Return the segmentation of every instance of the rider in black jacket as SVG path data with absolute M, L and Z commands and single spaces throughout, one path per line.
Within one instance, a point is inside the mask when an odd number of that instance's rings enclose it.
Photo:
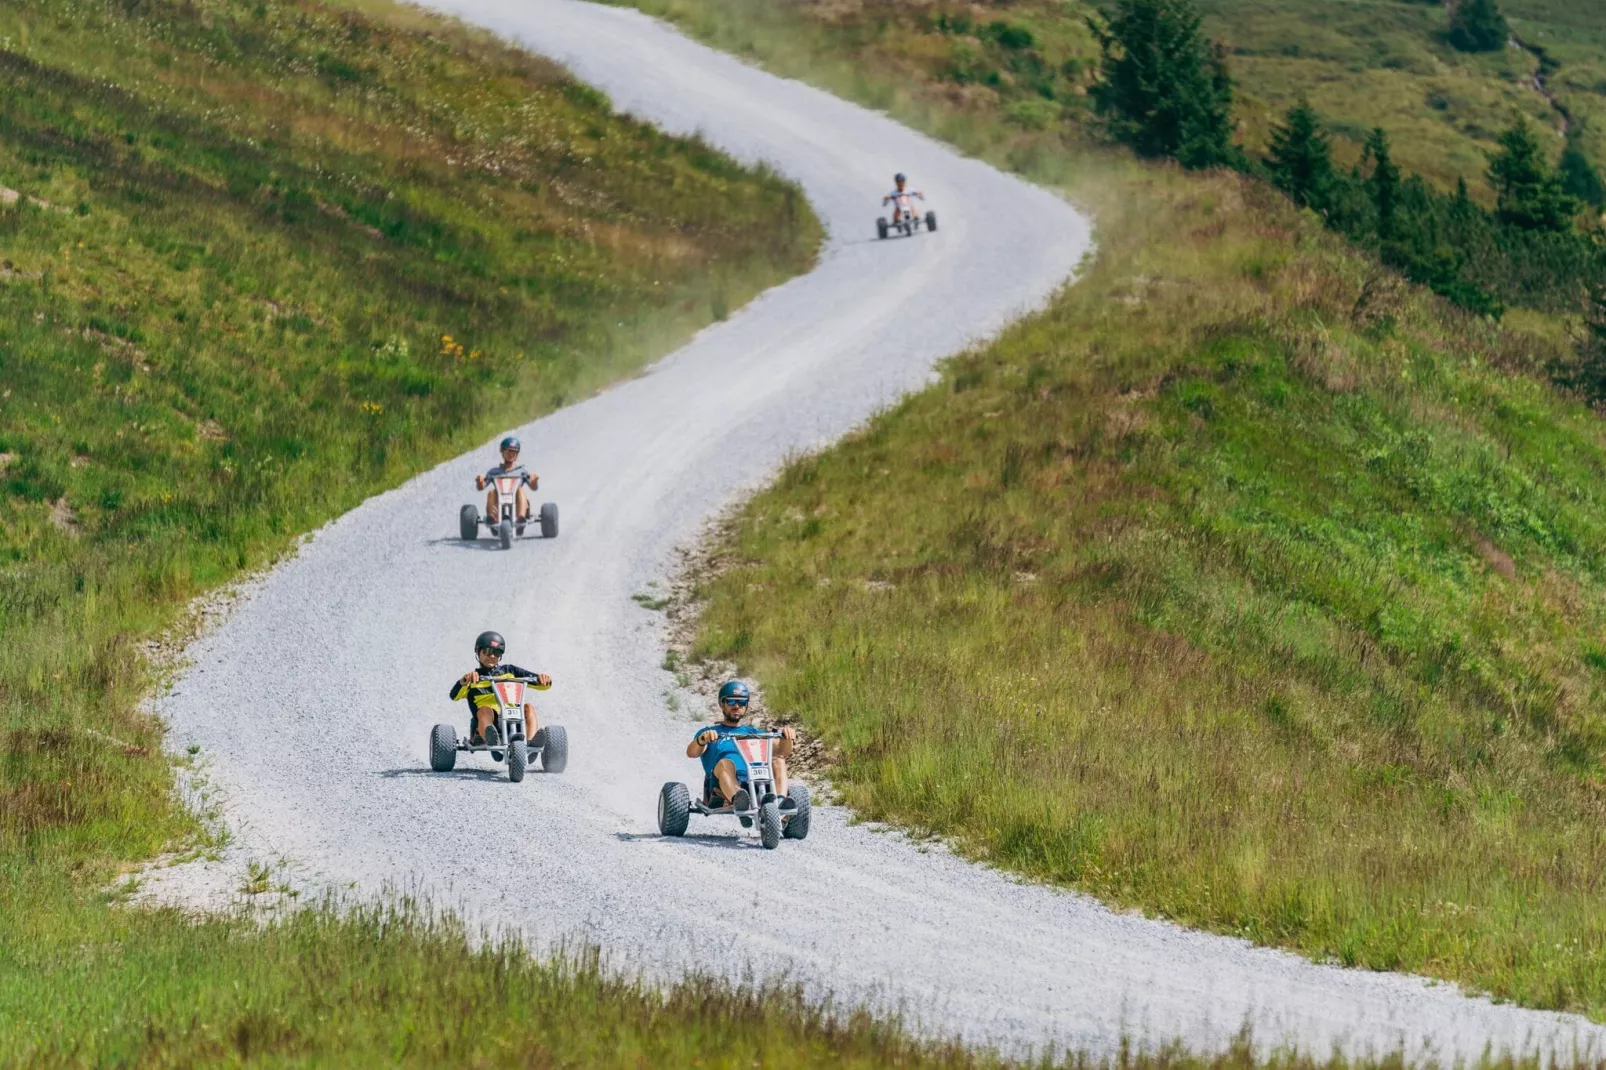
M 472 743 L 496 746 L 501 744 L 493 723 L 499 703 L 492 685 L 493 680 L 525 677 L 531 679 L 531 686 L 538 690 L 548 690 L 551 685 L 550 676 L 501 662 L 506 644 L 499 632 L 483 632 L 476 640 L 475 652 L 480 668 L 469 672 L 451 686 L 449 696 L 452 701 L 467 700 L 474 722 Z M 532 739 L 537 729 L 536 715 L 532 703 L 524 704 L 526 740 Z

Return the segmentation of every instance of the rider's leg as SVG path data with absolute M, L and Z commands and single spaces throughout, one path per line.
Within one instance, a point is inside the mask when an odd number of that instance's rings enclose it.
M 485 515 L 494 523 L 499 522 L 497 493 L 494 487 L 487 492 Z
M 534 708 L 531 703 L 524 704 L 525 726 L 524 732 L 526 741 L 533 739 L 535 734 L 538 730 L 538 722 Z
M 772 768 L 774 775 L 774 790 L 778 798 L 785 798 L 789 786 L 786 759 L 776 754 L 772 759 Z
M 483 740 L 485 728 L 494 721 L 494 712 L 491 708 L 483 707 L 476 707 L 475 713 L 476 729 L 475 735 L 477 739 Z
M 727 803 L 732 803 L 740 789 L 740 785 L 734 763 L 729 758 L 718 761 L 715 766 L 713 772 Z
M 521 486 L 516 493 L 516 516 L 521 520 L 528 520 L 531 515 L 531 506 L 525 488 Z

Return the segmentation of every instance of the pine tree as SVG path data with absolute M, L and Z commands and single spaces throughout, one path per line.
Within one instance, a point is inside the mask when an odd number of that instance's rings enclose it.
M 1386 243 L 1394 240 L 1396 233 L 1396 214 L 1401 176 L 1398 166 L 1393 163 L 1387 133 L 1380 127 L 1374 129 L 1366 143 L 1363 158 L 1372 162 L 1373 170 L 1367 184 L 1376 215 L 1376 233 L 1380 241 Z
M 1606 206 L 1606 186 L 1580 144 L 1581 127 L 1575 123 L 1570 130 L 1558 168 L 1563 192 L 1576 199 L 1598 209 Z
M 1201 168 L 1235 163 L 1240 157 L 1231 142 L 1232 85 L 1223 57 L 1200 33 L 1201 17 L 1190 0 L 1119 0 L 1106 25 L 1092 19 L 1088 23 L 1099 40 L 1102 56 L 1099 80 L 1091 89 L 1094 106 L 1117 138 L 1130 144 L 1141 156 L 1171 156 L 1187 167 Z
M 1287 112 L 1284 124 L 1273 128 L 1267 165 L 1275 185 L 1286 193 L 1298 204 L 1325 214 L 1329 207 L 1334 179 L 1329 138 L 1321 127 L 1318 115 L 1305 98 Z
M 1521 229 L 1560 232 L 1570 231 L 1581 206 L 1578 200 L 1563 190 L 1561 177 L 1550 170 L 1531 127 L 1525 118 L 1520 117 L 1500 138 L 1500 151 L 1491 157 L 1487 177 L 1497 193 L 1497 216 L 1502 222 Z
M 1509 27 L 1495 0 L 1461 0 L 1451 10 L 1448 36 L 1451 44 L 1459 50 L 1467 52 L 1484 52 L 1497 51 L 1506 47 L 1510 36 Z
M 1576 361 L 1566 378 L 1569 384 L 1597 404 L 1606 399 L 1606 282 L 1598 282 L 1590 286 L 1584 320 L 1584 331 L 1577 344 Z

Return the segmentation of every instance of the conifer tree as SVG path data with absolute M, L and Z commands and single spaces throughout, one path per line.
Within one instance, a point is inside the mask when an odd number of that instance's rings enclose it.
M 1521 229 L 1560 232 L 1572 230 L 1574 218 L 1580 209 L 1579 201 L 1563 190 L 1561 177 L 1550 170 L 1531 126 L 1524 117 L 1520 116 L 1500 138 L 1500 150 L 1491 157 L 1487 177 L 1497 193 L 1497 216 L 1502 222 Z
M 1117 138 L 1131 145 L 1142 156 L 1171 156 L 1187 167 L 1201 168 L 1235 163 L 1240 157 L 1231 141 L 1232 84 L 1222 56 L 1200 33 L 1201 17 L 1191 0 L 1117 0 L 1106 24 L 1092 19 L 1088 22 L 1099 41 L 1102 53 L 1100 75 L 1091 92 L 1095 108 Z
M 1372 163 L 1373 170 L 1367 184 L 1376 215 L 1376 229 L 1379 240 L 1386 243 L 1396 238 L 1396 214 L 1401 178 L 1400 169 L 1393 163 L 1388 137 L 1382 127 L 1373 130 L 1366 143 L 1364 158 Z
M 1302 97 L 1287 113 L 1283 124 L 1273 128 L 1267 165 L 1274 183 L 1297 203 L 1325 214 L 1329 207 L 1334 177 L 1329 139 L 1322 129 L 1318 115 Z
M 1449 35 L 1450 43 L 1459 50 L 1466 52 L 1484 52 L 1497 51 L 1506 47 L 1510 36 L 1509 26 L 1498 8 L 1496 0 L 1460 0 L 1451 8 Z
M 1598 209 L 1606 206 L 1606 185 L 1584 151 L 1580 142 L 1581 127 L 1575 123 L 1570 131 L 1558 167 L 1563 192 L 1576 199 Z
M 1576 362 L 1567 378 L 1570 384 L 1596 403 L 1606 400 L 1606 282 L 1596 282 L 1589 289 L 1584 321 L 1584 331 L 1577 344 Z

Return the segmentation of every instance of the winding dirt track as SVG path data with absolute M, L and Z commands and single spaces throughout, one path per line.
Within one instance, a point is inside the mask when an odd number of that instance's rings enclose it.
M 819 810 L 810 840 L 766 853 L 725 824 L 702 823 L 682 842 L 654 836 L 655 793 L 665 779 L 696 780 L 683 749 L 695 721 L 666 709 L 660 617 L 632 601 L 711 515 L 758 485 L 789 453 L 825 444 L 928 378 L 935 362 L 1041 302 L 1069 277 L 1089 244 L 1088 223 L 1058 198 L 954 153 L 879 116 L 716 54 L 635 13 L 563 0 L 438 0 L 434 5 L 561 60 L 625 109 L 676 132 L 696 131 L 741 159 L 766 161 L 801 182 L 833 234 L 818 270 L 772 291 L 638 378 L 519 430 L 547 497 L 562 504 L 563 536 L 502 552 L 454 539 L 456 516 L 491 448 L 441 466 L 337 520 L 249 592 L 224 626 L 192 648 L 195 665 L 160 704 L 177 748 L 199 744 L 242 852 L 291 859 L 304 878 L 370 893 L 418 889 L 480 921 L 521 927 L 537 941 L 594 940 L 620 965 L 667 976 L 688 965 L 736 975 L 784 973 L 817 991 L 899 1007 L 922 1029 L 1020 1049 L 1050 1041 L 1111 1053 L 1122 1037 L 1219 1049 L 1248 1023 L 1261 1044 L 1456 1057 L 1493 1050 L 1606 1053 L 1606 1033 L 1580 1019 L 1497 1006 L 1410 978 L 1342 970 L 1109 911 L 1085 898 L 1029 885 Z M 571 733 L 570 772 L 511 785 L 482 758 L 434 775 L 425 753 L 429 725 L 461 716 L 443 697 L 449 681 L 467 670 L 472 636 L 490 626 L 509 635 L 512 660 L 551 672 L 557 681 L 541 710 Z M 943 229 L 913 241 L 873 241 L 877 199 L 899 168 L 929 192 Z M 335 691 L 372 708 L 376 740 L 329 714 Z

